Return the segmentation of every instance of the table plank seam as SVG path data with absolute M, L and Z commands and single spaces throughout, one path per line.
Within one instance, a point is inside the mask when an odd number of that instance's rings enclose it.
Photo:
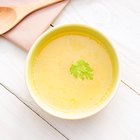
M 28 108 L 33 112 L 44 121 L 51 127 L 61 135 L 67 140 L 71 140 L 61 132 L 55 127 L 45 119 L 38 113 L 34 110 L 20 98 L 14 93 L 13 92 L 9 90 L 10 89 L 6 87 L 8 86 L 3 85 L 5 84 L 0 83 L 1 86 L 10 93 L 14 96 Z
M 23 103 L 24 105 L 30 109 L 39 117 L 54 129 L 64 137 L 65 139 L 70 140 L 67 136 L 64 136 L 66 135 L 61 132 L 55 127 L 44 118 L 38 113 L 27 104 L 21 99 L 23 98 L 18 97 L 16 94 L 11 91 L 10 90 L 8 87 L 1 83 L 0 84 L 0 85 L 8 91 L 10 92 L 8 93 L 10 93 Z M 135 93 L 136 93 L 134 89 L 132 88 L 122 80 L 121 79 L 121 83 L 125 86 L 130 90 Z M 139 93 L 135 95 L 140 95 Z
M 54 25 L 52 24 L 49 25 L 52 27 L 54 27 Z
M 135 93 L 140 96 L 140 93 L 135 90 L 135 89 L 128 85 L 125 81 L 121 80 L 122 83 L 130 89 Z

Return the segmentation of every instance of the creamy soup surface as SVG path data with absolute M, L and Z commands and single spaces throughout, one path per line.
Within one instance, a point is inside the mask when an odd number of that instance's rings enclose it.
M 66 113 L 77 113 L 91 108 L 95 108 L 98 106 L 109 96 L 110 92 L 109 92 L 112 84 L 113 78 L 113 73 L 112 62 L 110 56 L 108 52 L 105 48 L 102 43 L 100 43 L 94 39 L 85 35 L 71 34 L 66 34 L 58 37 L 54 39 L 45 46 L 37 56 L 34 62 L 32 67 L 33 85 L 36 88 L 34 93 L 36 98 L 41 101 L 44 106 L 49 106 L 55 110 L 62 111 Z M 80 60 L 85 61 L 89 66 L 92 70 L 92 79 L 82 79 L 79 77 L 76 78 L 71 72 L 70 69 L 72 65 Z

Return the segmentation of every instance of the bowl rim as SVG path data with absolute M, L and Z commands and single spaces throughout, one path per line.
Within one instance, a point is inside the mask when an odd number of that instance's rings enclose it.
M 49 114 L 62 119 L 72 120 L 76 120 L 86 118 L 91 116 L 94 115 L 99 112 L 103 109 L 110 103 L 112 99 L 116 94 L 120 81 L 120 62 L 119 58 L 118 53 L 114 46 L 115 46 L 113 42 L 105 35 L 96 29 L 90 26 L 82 24 L 67 24 L 63 25 L 59 25 L 51 28 L 46 31 L 36 39 L 36 40 L 29 51 L 28 55 L 27 56 L 25 70 L 25 81 L 29 92 L 34 101 L 36 102 L 38 106 L 42 108 L 43 110 Z M 109 43 L 112 48 L 114 53 L 117 61 L 117 76 L 115 80 L 115 84 L 113 89 L 112 90 L 110 95 L 106 100 L 105 102 L 104 102 L 94 110 L 92 112 L 92 110 L 87 113 L 80 115 L 80 114 L 76 116 L 72 115 L 62 115 L 62 111 L 61 113 L 56 113 L 52 108 L 52 111 L 49 110 L 51 109 L 48 109 L 40 103 L 39 102 L 34 95 L 34 92 L 33 92 L 31 87 L 29 83 L 28 74 L 28 68 L 30 67 L 29 62 L 30 64 L 30 59 L 33 53 L 40 42 L 44 37 L 58 29 L 60 29 L 66 27 L 70 27 L 72 26 L 77 26 L 81 28 L 86 28 L 97 33 L 101 36 Z

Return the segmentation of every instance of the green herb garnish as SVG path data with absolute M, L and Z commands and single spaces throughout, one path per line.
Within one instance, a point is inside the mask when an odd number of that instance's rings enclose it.
M 91 80 L 93 80 L 93 70 L 89 65 L 88 63 L 83 60 L 78 60 L 78 61 L 71 65 L 70 69 L 70 73 L 76 78 L 80 78 L 82 80 L 86 79 Z

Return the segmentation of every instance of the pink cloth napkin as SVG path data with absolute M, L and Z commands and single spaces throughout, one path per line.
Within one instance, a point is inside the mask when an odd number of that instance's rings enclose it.
M 27 51 L 29 50 L 34 42 L 50 25 L 68 3 L 71 0 L 64 0 L 64 1 L 57 3 L 39 10 L 29 15 L 16 26 L 11 30 L 3 35 L 6 38 L 14 43 L 21 48 Z M 38 0 L 0 0 L 0 5 L 10 5 L 10 6 L 23 4 L 27 4 L 30 2 L 34 2 Z

